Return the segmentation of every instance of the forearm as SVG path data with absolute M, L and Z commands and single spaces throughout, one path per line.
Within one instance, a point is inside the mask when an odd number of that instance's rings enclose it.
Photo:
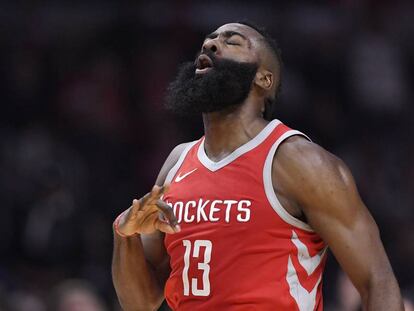
M 146 261 L 140 236 L 138 235 L 127 238 L 120 237 L 114 232 L 114 245 L 112 267 L 112 274 L 114 286 L 119 300 L 124 311 L 156 310 L 163 300 L 163 294 L 155 276 L 151 265 Z
M 400 291 L 398 284 L 394 276 L 390 275 L 389 277 L 384 277 L 374 281 L 372 281 L 368 289 L 361 294 L 364 308 L 364 311 L 404 311 L 404 309 Z

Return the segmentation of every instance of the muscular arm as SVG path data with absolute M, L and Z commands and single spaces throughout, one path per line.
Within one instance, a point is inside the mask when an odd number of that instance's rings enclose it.
M 130 237 L 122 237 L 114 232 L 114 242 L 112 266 L 112 274 L 114 286 L 123 310 L 128 311 L 153 310 L 157 310 L 161 304 L 164 298 L 163 293 L 164 284 L 169 272 L 168 256 L 165 250 L 163 242 L 164 234 L 158 230 L 151 234 L 146 234 L 134 235 Z M 176 147 L 171 153 L 164 164 L 156 180 L 156 185 L 163 185 L 167 174 L 177 161 L 180 155 L 188 144 L 183 144 Z
M 377 226 L 361 199 L 356 188 L 354 180 L 346 165 L 340 160 L 320 147 L 300 137 L 292 137 L 280 146 L 273 164 L 273 178 L 275 186 L 292 205 L 300 207 L 310 225 L 324 240 L 329 246 L 343 269 L 348 275 L 362 297 L 364 310 L 371 311 L 403 311 L 402 301 L 399 288 L 381 241 Z

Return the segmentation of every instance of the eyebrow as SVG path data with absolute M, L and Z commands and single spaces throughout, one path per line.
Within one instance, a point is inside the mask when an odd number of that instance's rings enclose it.
M 225 31 L 221 33 L 224 37 L 229 38 L 235 35 L 237 35 L 241 37 L 245 40 L 248 41 L 248 38 L 244 35 L 236 31 Z M 214 32 L 206 36 L 206 39 L 214 39 L 218 37 L 220 33 Z

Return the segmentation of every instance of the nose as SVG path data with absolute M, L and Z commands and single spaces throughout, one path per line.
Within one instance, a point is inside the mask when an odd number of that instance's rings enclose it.
M 202 51 L 204 52 L 209 51 L 215 53 L 218 51 L 218 45 L 215 39 L 209 39 L 205 41 L 202 47 Z

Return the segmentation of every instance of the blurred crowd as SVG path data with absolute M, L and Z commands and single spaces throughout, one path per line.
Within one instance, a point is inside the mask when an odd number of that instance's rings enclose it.
M 0 123 L 0 195 L 2 204 L 0 222 L 0 311 L 90 311 L 119 310 L 111 280 L 112 220 L 135 199 L 150 189 L 164 160 L 174 145 L 199 138 L 202 134 L 202 119 L 177 118 L 163 110 L 163 100 L 166 88 L 181 62 L 193 59 L 205 36 L 223 23 L 246 19 L 265 26 L 276 38 L 281 46 L 284 63 L 282 92 L 275 116 L 291 126 L 307 133 L 312 139 L 343 159 L 351 168 L 363 198 L 380 227 L 383 241 L 408 304 L 414 299 L 414 207 L 414 121 L 413 88 L 414 74 L 414 3 L 410 1 L 275 1 L 104 1 L 89 0 L 85 1 L 18 1 L 0 3 L 0 90 L 1 98 Z M 327 311 L 359 311 L 359 302 L 331 255 L 324 282 Z

